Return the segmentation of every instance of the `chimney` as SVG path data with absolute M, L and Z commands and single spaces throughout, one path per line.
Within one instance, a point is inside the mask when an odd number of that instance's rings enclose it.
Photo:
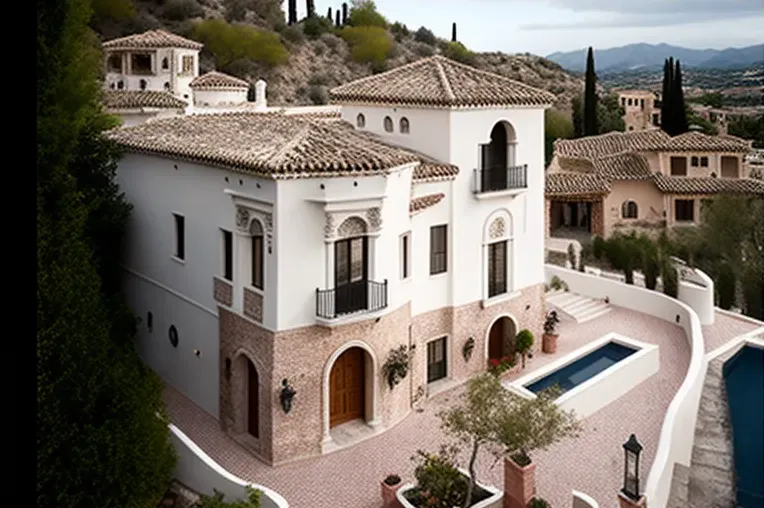
M 255 107 L 259 109 L 267 107 L 266 92 L 267 83 L 261 79 L 256 82 L 255 87 Z

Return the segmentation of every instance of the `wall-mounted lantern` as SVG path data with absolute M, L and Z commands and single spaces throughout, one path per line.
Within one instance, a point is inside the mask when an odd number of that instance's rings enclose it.
M 286 378 L 282 380 L 282 387 L 280 397 L 281 405 L 286 415 L 291 411 L 292 406 L 292 402 L 296 392 L 293 387 L 289 385 L 288 381 Z
M 468 338 L 463 347 L 463 351 L 462 351 L 465 362 L 469 362 L 473 352 L 475 345 L 475 341 L 473 337 Z
M 169 328 L 168 334 L 170 342 L 173 347 L 177 347 L 179 342 L 177 328 L 173 325 L 172 324 Z
M 627 442 L 623 444 L 625 456 L 623 488 L 621 492 L 633 500 L 638 500 L 640 496 L 639 491 L 639 458 L 643 447 L 637 440 L 634 434 L 631 434 Z

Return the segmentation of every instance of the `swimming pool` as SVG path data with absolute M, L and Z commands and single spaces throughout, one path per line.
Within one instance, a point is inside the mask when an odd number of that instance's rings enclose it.
M 568 391 L 637 352 L 637 349 L 611 341 L 571 363 L 558 370 L 554 371 L 538 380 L 525 386 L 529 390 L 535 394 L 554 385 L 558 385 L 564 392 Z
M 764 505 L 764 438 L 764 349 L 746 344 L 724 364 L 723 373 L 727 394 L 733 437 L 734 461 L 736 476 L 737 504 L 743 508 L 759 508 Z

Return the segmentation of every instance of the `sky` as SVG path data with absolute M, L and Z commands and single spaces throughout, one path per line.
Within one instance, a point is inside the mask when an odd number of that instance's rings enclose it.
M 721 49 L 764 43 L 764 0 L 375 0 L 378 10 L 391 21 L 399 21 L 414 29 L 424 25 L 443 38 L 450 38 L 452 21 L 457 23 L 458 39 L 474 51 L 500 51 L 508 53 L 528 52 L 544 56 L 557 51 L 571 51 L 590 46 L 601 49 L 642 42 L 654 44 L 665 43 L 698 49 L 709 48 Z M 329 6 L 335 8 L 341 5 L 341 0 L 315 0 L 317 13 L 325 13 Z

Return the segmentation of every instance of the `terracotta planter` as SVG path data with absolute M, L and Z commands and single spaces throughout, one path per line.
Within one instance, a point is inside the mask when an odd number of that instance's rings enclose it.
M 511 458 L 505 457 L 504 462 L 504 488 L 505 494 L 503 508 L 525 508 L 531 500 L 536 495 L 535 480 L 535 472 L 536 464 L 532 462 L 526 466 L 522 467 L 515 463 Z
M 396 497 L 396 493 L 404 483 L 400 481 L 396 484 L 391 486 L 382 481 L 381 484 L 381 493 L 383 501 L 384 508 L 402 508 Z
M 555 353 L 557 349 L 557 345 L 558 335 L 556 334 L 552 334 L 544 333 L 542 337 L 542 350 L 544 353 L 551 354 Z

